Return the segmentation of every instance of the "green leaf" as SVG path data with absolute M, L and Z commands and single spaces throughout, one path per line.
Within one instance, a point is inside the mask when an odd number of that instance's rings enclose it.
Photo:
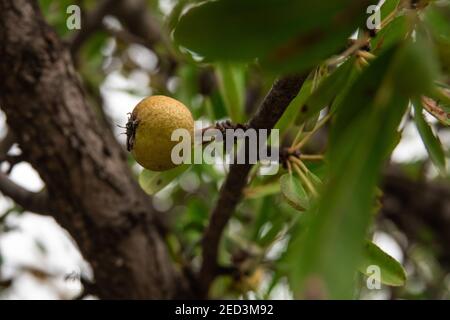
M 40 0 L 39 4 L 46 19 L 50 25 L 52 25 L 60 36 L 66 36 L 71 33 L 75 32 L 77 30 L 69 30 L 66 23 L 69 16 L 66 11 L 69 6 L 73 4 L 73 1 L 67 0 L 54 1 L 50 0 Z M 81 22 L 83 23 L 83 19 Z
M 310 79 L 306 80 L 296 98 L 291 103 L 275 127 L 283 132 L 292 124 L 301 125 L 311 119 L 316 120 L 321 110 L 331 105 L 337 96 L 345 92 L 345 90 L 352 82 L 355 78 L 352 73 L 355 71 L 354 67 L 354 59 L 350 58 L 324 79 L 320 83 L 317 89 L 313 91 L 312 88 L 312 80 Z
M 228 114 L 232 121 L 236 123 L 241 123 L 243 120 L 245 80 L 245 72 L 243 67 L 229 64 L 230 63 L 222 63 L 217 66 L 217 70 L 219 81 L 219 85 L 221 93 L 224 99 Z
M 340 50 L 345 44 L 348 36 L 362 24 L 366 18 L 365 11 L 368 5 L 377 2 L 372 0 L 354 1 L 350 0 L 332 1 L 319 1 L 307 0 L 301 1 L 279 0 L 219 0 L 217 1 L 207 1 L 193 7 L 182 16 L 174 32 L 174 38 L 180 45 L 209 60 L 228 61 L 249 61 L 259 57 L 263 64 L 282 72 L 287 71 L 301 70 L 318 63 L 324 58 Z
M 313 172 L 309 171 L 306 173 L 307 178 L 311 181 L 316 188 L 321 188 L 322 186 L 322 180 L 316 175 Z
M 331 105 L 332 101 L 351 79 L 350 74 L 353 68 L 354 60 L 352 57 L 340 66 L 330 75 L 321 82 L 319 86 L 314 92 L 306 101 L 301 108 L 295 122 L 298 124 L 304 123 L 305 120 L 318 113 L 324 108 Z
M 280 136 L 294 123 L 298 113 L 302 110 L 302 106 L 306 103 L 305 102 L 312 93 L 312 79 L 307 79 L 303 84 L 300 90 L 298 95 L 293 99 L 286 110 L 278 121 L 274 128 L 280 130 Z
M 423 113 L 422 102 L 418 99 L 414 99 L 414 117 L 417 128 L 424 144 L 432 161 L 439 170 L 441 174 L 445 176 L 446 172 L 446 160 L 444 151 L 441 143 L 438 137 L 433 132 L 430 126 L 424 118 Z
M 441 39 L 439 40 L 450 42 L 450 7 L 447 3 L 446 7 L 443 6 L 439 7 L 433 5 L 429 6 L 425 12 L 425 21 L 436 38 Z
M 401 264 L 381 249 L 371 241 L 367 241 L 364 248 L 363 258 L 359 266 L 358 270 L 363 274 L 370 277 L 373 273 L 368 272 L 370 266 L 376 266 L 380 268 L 381 274 L 381 279 L 380 279 L 382 283 L 391 286 L 404 286 L 406 279 L 406 273 Z
M 277 182 L 273 183 L 269 183 L 264 185 L 253 187 L 246 188 L 244 191 L 244 194 L 246 198 L 253 199 L 264 197 L 271 195 L 276 194 L 280 192 L 280 184 Z
M 393 66 L 402 61 L 396 59 L 398 46 L 387 50 L 367 67 L 353 84 L 347 95 L 342 100 L 341 107 L 337 108 L 336 115 L 331 127 L 329 149 L 327 156 L 329 165 L 328 170 L 328 178 L 318 203 L 317 213 L 312 216 L 308 230 L 301 235 L 302 241 L 293 238 L 287 250 L 297 254 L 297 263 L 291 273 L 294 292 L 301 296 L 308 291 L 310 285 L 319 283 L 325 297 L 335 299 L 347 299 L 353 296 L 355 274 L 363 254 L 362 250 L 372 216 L 376 187 L 382 166 L 397 135 L 397 129 L 407 107 L 408 98 L 396 90 L 397 84 L 392 74 Z
M 185 164 L 181 165 L 168 171 L 161 172 L 157 172 L 144 169 L 139 176 L 139 183 L 141 187 L 146 193 L 150 195 L 154 195 L 165 187 L 176 178 L 186 171 L 191 165 Z
M 407 17 L 403 15 L 397 17 L 391 22 L 377 33 L 376 37 L 371 40 L 371 45 L 373 53 L 378 54 L 385 50 L 390 48 L 393 45 L 405 38 L 407 34 L 410 29 L 410 25 Z
M 425 22 L 433 38 L 439 58 L 440 62 L 442 66 L 445 70 L 448 75 L 450 68 L 450 6 L 447 0 L 447 6 L 441 5 L 440 6 L 434 5 L 429 5 L 425 12 L 424 17 Z
M 397 63 L 394 69 L 395 74 L 398 78 L 396 79 L 400 89 L 406 94 L 412 96 L 416 94 L 424 94 L 432 91 L 434 82 L 438 78 L 439 68 L 436 62 L 437 60 L 434 54 L 433 46 L 422 32 L 417 29 L 415 41 L 407 41 L 403 47 L 399 51 L 397 58 L 397 60 L 402 62 Z
M 301 183 L 297 177 L 291 174 L 285 174 L 280 178 L 281 192 L 284 197 L 289 205 L 290 205 L 295 209 L 300 211 L 304 211 L 308 209 L 310 204 L 308 196 Z
M 394 10 L 396 10 L 400 2 L 400 0 L 386 0 L 381 7 L 381 20 L 383 20 L 390 14 L 394 12 Z
M 254 211 L 257 213 L 251 233 L 250 239 L 253 241 L 258 243 L 261 239 L 263 227 L 269 220 L 272 225 L 272 221 L 281 215 L 274 214 L 275 208 L 272 204 L 273 204 L 273 198 L 269 197 L 264 197 L 254 202 L 257 204 L 257 210 Z
M 187 105 L 191 106 L 194 97 L 198 94 L 199 90 L 198 82 L 199 76 L 199 70 L 195 65 L 191 64 L 187 64 L 180 66 L 177 71 L 178 73 L 177 75 L 180 81 L 179 88 L 176 92 L 175 98 L 179 100 L 187 103 Z M 194 109 L 193 117 L 199 117 L 201 114 L 194 114 L 199 111 Z

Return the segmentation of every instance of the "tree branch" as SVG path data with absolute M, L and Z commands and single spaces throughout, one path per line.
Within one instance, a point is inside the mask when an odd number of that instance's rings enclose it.
M 210 285 L 217 274 L 218 268 L 217 259 L 220 240 L 225 227 L 232 215 L 241 198 L 243 190 L 247 182 L 247 177 L 252 167 L 252 164 L 235 164 L 230 167 L 229 173 L 221 189 L 219 197 L 215 207 L 212 212 L 208 227 L 205 231 L 202 242 L 202 263 L 199 277 L 201 284 L 201 296 L 206 296 Z M 306 74 L 301 76 L 290 76 L 282 78 L 275 83 L 255 115 L 250 120 L 248 124 L 250 128 L 259 129 L 267 129 L 271 130 L 282 115 L 290 103 L 297 95 L 302 85 L 306 78 Z
M 44 190 L 38 193 L 29 191 L 13 182 L 6 173 L 0 172 L 0 192 L 4 195 L 11 198 L 14 202 L 26 210 L 45 215 L 49 214 L 48 197 L 46 191 Z M 0 142 L 0 162 L 4 160 L 8 160 L 7 154 L 9 150 L 16 141 L 16 137 L 11 130 L 8 130 L 7 134 Z M 12 168 L 13 164 L 10 164 L 10 169 Z
M 0 158 L 5 156 L 16 141 L 16 138 L 14 134 L 11 130 L 8 130 L 6 135 L 5 136 L 0 142 Z
M 38 193 L 27 190 L 13 182 L 6 174 L 0 172 L 0 192 L 6 196 L 11 198 L 13 201 L 24 209 L 32 212 L 45 215 L 49 215 L 50 210 L 48 202 L 49 202 L 48 196 L 46 191 L 44 190 Z

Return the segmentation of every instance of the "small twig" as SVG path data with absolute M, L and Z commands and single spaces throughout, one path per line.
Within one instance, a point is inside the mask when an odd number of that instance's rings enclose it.
M 370 40 L 370 37 L 366 36 L 363 37 L 358 39 L 354 41 L 352 45 L 349 47 L 342 53 L 338 56 L 330 59 L 325 63 L 329 65 L 334 65 L 338 64 L 344 60 L 346 58 L 350 56 L 359 50 L 363 47 L 367 45 L 367 44 Z
M 303 171 L 306 174 L 310 173 L 309 169 L 307 167 L 302 161 L 297 158 L 294 158 L 293 161 L 297 163 Z
M 295 172 L 299 175 L 300 178 L 314 197 L 318 198 L 318 193 L 315 188 L 311 182 L 305 174 L 308 171 L 303 172 L 300 166 L 301 161 L 294 157 L 290 157 L 290 159 L 293 163 L 292 164 L 293 167 Z
M 361 64 L 361 65 L 366 67 L 369 66 L 369 62 L 363 57 L 359 57 L 358 59 Z
M 301 149 L 309 140 L 312 136 L 314 134 L 330 119 L 331 115 L 331 113 L 330 113 L 321 120 L 320 120 L 312 131 L 309 131 L 303 138 L 300 142 L 290 148 L 290 151 L 293 151 Z
M 367 51 L 361 50 L 359 51 L 358 51 L 357 55 L 361 57 L 366 59 L 367 60 L 372 60 L 376 58 L 377 57 L 373 54 Z
M 387 16 L 385 18 L 381 23 L 380 25 L 380 29 L 382 29 L 394 19 L 398 12 L 398 7 L 397 7 Z
M 289 174 L 292 175 L 292 166 L 290 162 L 288 160 L 286 163 L 287 169 Z
M 289 161 L 288 161 L 290 156 L 293 156 L 298 158 L 301 154 L 299 150 L 292 150 L 289 148 L 285 147 L 285 148 L 280 149 L 279 156 L 279 163 L 282 164 L 285 169 L 286 169 Z
M 18 185 L 11 180 L 9 178 L 6 174 L 0 172 L 0 192 L 9 197 L 20 206 L 27 210 L 34 212 L 39 214 L 48 215 L 50 210 L 49 209 L 47 192 L 44 190 L 38 193 L 29 191 Z
M 324 159 L 324 156 L 322 155 L 302 155 L 304 154 L 300 155 L 300 159 L 302 160 L 313 161 L 320 161 Z
M 10 164 L 6 174 L 0 171 L 0 192 L 9 197 L 18 205 L 27 210 L 41 214 L 48 214 L 48 199 L 46 191 L 44 191 L 37 193 L 29 191 L 18 185 L 9 178 L 7 174 L 11 172 L 15 164 L 16 164 L 24 160 L 22 155 L 8 155 L 7 153 L 15 142 L 15 136 L 12 131 L 9 130 L 5 137 L 0 142 L 0 163 L 6 161 Z
M 304 125 L 306 124 L 302 123 L 295 137 L 292 142 L 291 146 L 289 147 L 293 147 L 296 143 L 297 144 L 300 139 L 304 129 Z

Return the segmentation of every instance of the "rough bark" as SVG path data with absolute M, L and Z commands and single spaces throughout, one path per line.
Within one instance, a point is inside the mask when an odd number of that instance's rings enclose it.
M 0 106 L 7 116 L 8 125 L 14 133 L 26 159 L 38 172 L 46 185 L 50 211 L 60 225 L 67 229 L 76 241 L 83 255 L 93 267 L 96 282 L 95 293 L 102 298 L 171 298 L 176 297 L 184 283 L 170 260 L 162 237 L 158 231 L 148 198 L 137 185 L 127 166 L 123 152 L 109 131 L 98 123 L 93 112 L 86 103 L 82 87 L 73 66 L 70 53 L 51 28 L 44 22 L 36 1 L 16 0 L 0 0 Z

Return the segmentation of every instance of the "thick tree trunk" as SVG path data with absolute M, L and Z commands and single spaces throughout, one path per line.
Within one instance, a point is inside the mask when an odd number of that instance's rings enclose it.
M 44 22 L 36 1 L 16 0 L 0 0 L 0 106 L 7 116 L 7 122 L 15 134 L 26 159 L 39 173 L 46 185 L 51 213 L 60 224 L 68 230 L 77 243 L 83 255 L 90 263 L 94 270 L 96 292 L 100 298 L 172 298 L 177 296 L 184 283 L 171 262 L 161 235 L 157 230 L 149 200 L 136 183 L 129 170 L 122 150 L 109 131 L 98 123 L 93 112 L 86 103 L 81 85 L 73 66 L 69 52 L 51 28 Z

